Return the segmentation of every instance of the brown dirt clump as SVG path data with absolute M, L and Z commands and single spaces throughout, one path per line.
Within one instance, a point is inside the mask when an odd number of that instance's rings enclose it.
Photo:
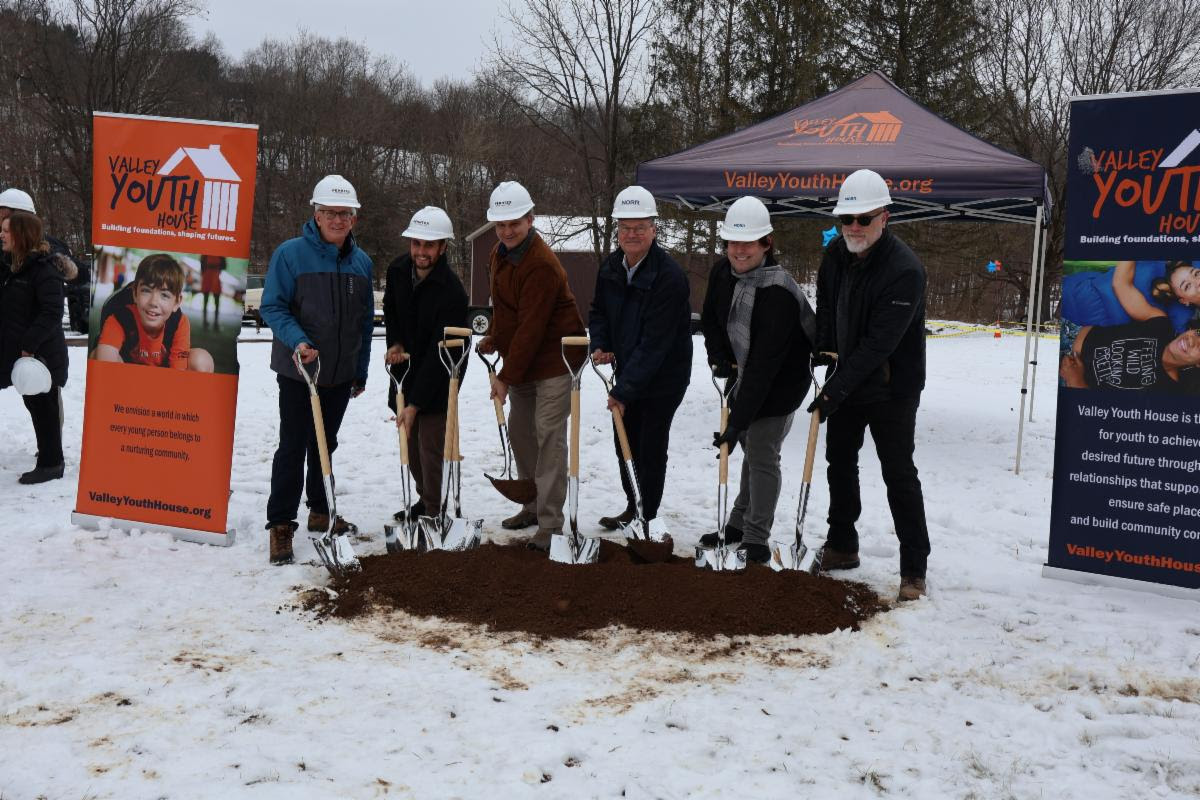
M 602 540 L 599 564 L 566 566 L 519 545 L 485 544 L 472 552 L 381 555 L 362 558 L 362 571 L 333 580 L 334 595 L 316 604 L 319 615 L 351 619 L 382 608 L 482 625 L 498 631 L 520 631 L 546 638 L 569 638 L 612 625 L 655 631 L 688 633 L 700 636 L 729 635 L 825 634 L 841 628 L 858 629 L 861 622 L 889 607 L 867 586 L 796 572 L 777 573 L 764 566 L 750 564 L 744 572 L 713 572 L 696 568 L 690 559 L 673 558 L 664 563 L 640 564 L 625 547 Z

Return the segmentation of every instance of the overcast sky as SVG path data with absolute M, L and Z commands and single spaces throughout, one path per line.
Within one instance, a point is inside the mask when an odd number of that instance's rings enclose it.
M 425 87 L 440 77 L 468 80 L 485 55 L 504 0 L 286 0 L 207 0 L 207 17 L 193 20 L 192 30 L 199 39 L 211 30 L 221 40 L 226 53 L 235 60 L 267 38 L 290 39 L 300 30 L 329 38 L 346 37 L 364 44 L 375 53 L 390 55 L 404 62 Z

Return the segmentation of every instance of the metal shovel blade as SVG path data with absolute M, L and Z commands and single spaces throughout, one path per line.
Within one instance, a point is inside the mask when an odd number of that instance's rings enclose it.
M 510 501 L 523 505 L 531 504 L 536 498 L 536 483 L 530 479 L 510 479 L 498 478 L 485 474 L 500 494 Z
M 441 543 L 441 549 L 448 551 L 464 551 L 476 549 L 481 545 L 483 519 L 470 520 L 463 518 L 450 518 L 448 527 L 443 532 Z
M 637 518 L 622 526 L 628 549 L 641 561 L 645 563 L 664 563 L 670 560 L 673 554 L 673 540 L 669 533 L 648 530 L 645 521 Z
M 783 571 L 788 570 L 806 572 L 815 576 L 819 571 L 821 562 L 821 550 L 809 548 L 801 542 L 794 541 L 790 544 L 776 543 L 772 542 L 770 566 L 774 571 Z
M 423 552 L 442 549 L 445 516 L 421 516 L 418 520 L 418 542 L 420 546 L 419 551 Z
M 343 534 L 335 535 L 327 532 L 319 536 L 310 537 L 313 547 L 321 561 L 331 574 L 338 576 L 361 569 L 361 565 L 350 543 L 348 536 Z
M 567 564 L 593 564 L 598 561 L 600 549 L 600 540 L 596 538 L 583 537 L 572 533 L 558 533 L 551 536 L 550 551 L 550 559 L 555 562 Z
M 746 552 L 740 549 L 723 546 L 712 547 L 696 546 L 695 551 L 695 565 L 701 568 L 710 569 L 714 571 L 736 571 L 745 570 L 747 563 Z
M 391 554 L 407 551 L 416 551 L 420 552 L 426 549 L 423 545 L 420 527 L 417 521 L 394 524 L 385 524 L 384 529 L 387 552 Z

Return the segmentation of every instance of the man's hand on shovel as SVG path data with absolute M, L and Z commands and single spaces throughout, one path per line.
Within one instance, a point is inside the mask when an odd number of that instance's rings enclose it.
M 396 415 L 396 422 L 397 426 L 403 429 L 406 434 L 411 433 L 412 426 L 419 409 L 412 405 L 408 405 Z
M 508 386 L 494 374 L 490 375 L 491 390 L 490 394 L 490 398 L 498 400 L 502 406 L 506 400 L 508 391 Z
M 395 344 L 388 348 L 385 354 L 385 364 L 392 366 L 407 360 L 411 357 L 405 351 L 403 345 L 399 344 Z

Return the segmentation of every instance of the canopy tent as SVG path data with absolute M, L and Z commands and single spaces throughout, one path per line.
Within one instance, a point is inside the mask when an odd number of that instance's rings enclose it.
M 1045 170 L 1041 166 L 988 143 L 953 125 L 913 100 L 882 73 L 877 70 L 844 87 L 783 114 L 703 144 L 638 165 L 636 182 L 661 200 L 697 211 L 721 211 L 740 196 L 753 195 L 764 201 L 773 215 L 831 218 L 840 184 L 849 173 L 865 167 L 876 171 L 888 181 L 893 202 L 889 209 L 893 223 L 942 218 L 1034 224 L 1025 361 L 1022 381 L 1015 470 L 1019 473 L 1025 408 L 1030 366 L 1036 367 L 1036 341 L 1032 334 L 1035 310 L 1039 312 L 1045 249 L 1043 231 L 1051 199 Z M 1031 340 L 1035 348 L 1032 361 L 1029 352 Z

